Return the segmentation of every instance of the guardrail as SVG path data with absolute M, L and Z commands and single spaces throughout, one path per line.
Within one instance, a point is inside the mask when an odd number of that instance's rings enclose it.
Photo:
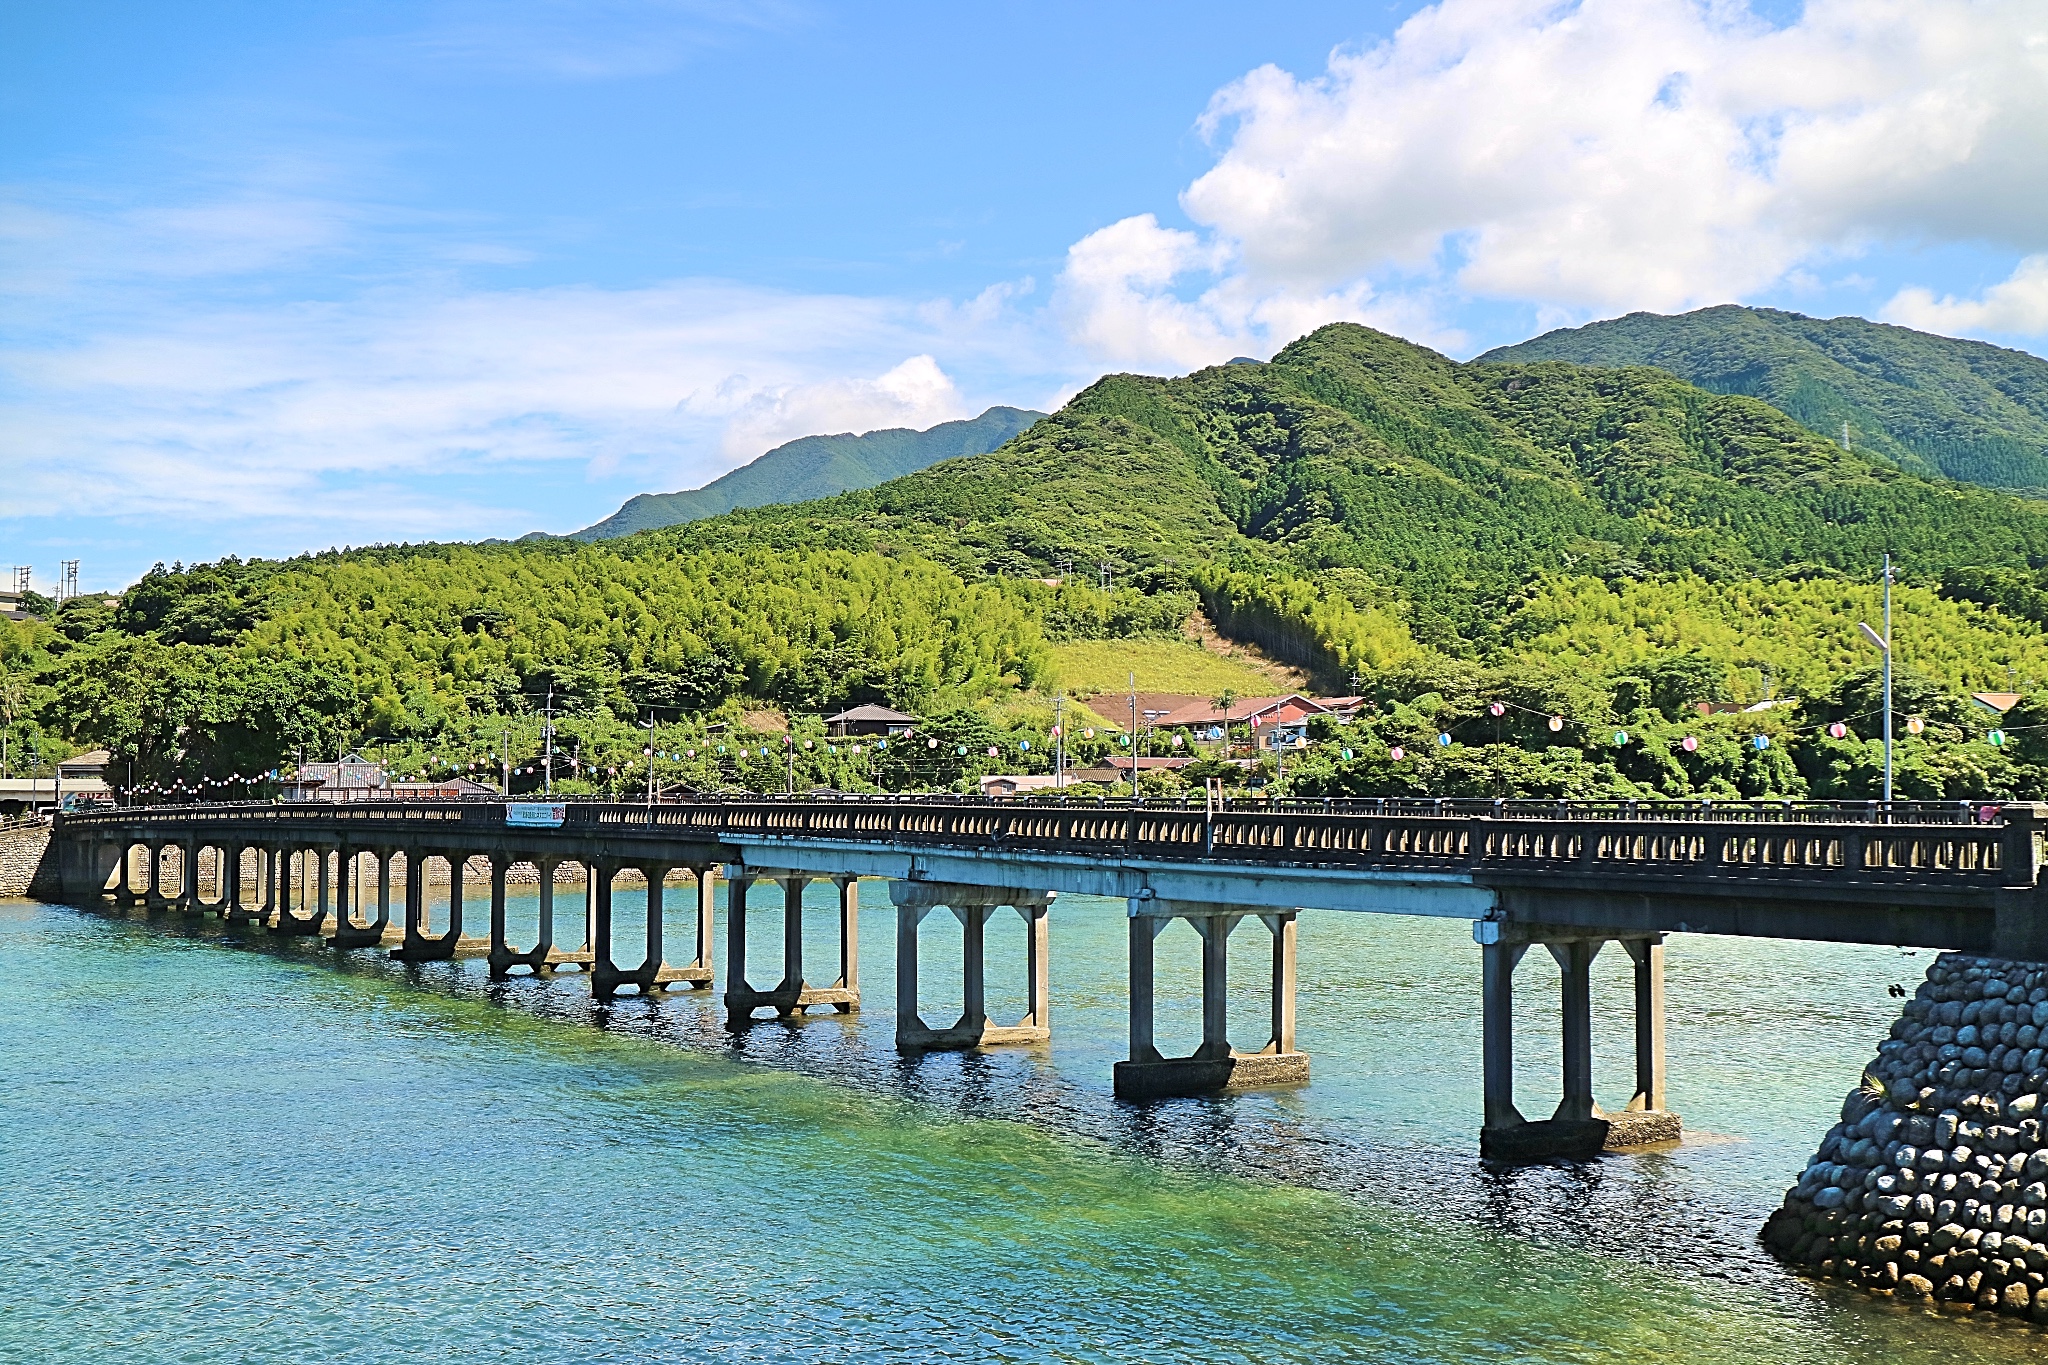
M 1989 888 L 2034 882 L 2042 808 L 2026 806 L 1888 808 L 1872 821 L 1861 806 L 1716 807 L 1616 803 L 1559 807 L 1551 803 L 1392 801 L 1238 803 L 1220 808 L 1166 801 L 1078 801 L 859 796 L 701 800 L 652 805 L 566 801 L 560 831 L 519 828 L 518 834 L 726 843 L 771 840 L 835 841 L 975 851 L 1348 868 L 1402 868 L 1482 874 L 1681 879 L 1741 878 Z M 131 809 L 60 817 L 63 829 L 248 825 L 322 830 L 352 842 L 428 844 L 507 829 L 504 800 L 238 804 Z

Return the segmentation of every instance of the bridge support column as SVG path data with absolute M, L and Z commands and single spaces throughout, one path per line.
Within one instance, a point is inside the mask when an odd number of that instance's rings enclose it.
M 548 860 L 535 863 L 540 875 L 539 908 L 541 935 L 550 946 L 543 965 L 550 971 L 572 968 L 585 972 L 590 972 L 595 960 L 594 868 L 584 864 L 583 936 L 581 949 L 570 950 L 555 946 L 555 880 L 557 870 L 565 860 Z
M 1113 1089 L 1119 1098 L 1138 1099 L 1298 1084 L 1309 1080 L 1309 1057 L 1295 1045 L 1295 968 L 1298 940 L 1296 912 L 1260 913 L 1245 908 L 1133 897 L 1130 905 L 1130 1057 L 1113 1068 Z M 1176 918 L 1187 919 L 1202 938 L 1202 1042 L 1194 1054 L 1183 1058 L 1162 1057 L 1154 1040 L 1155 952 L 1157 936 Z M 1272 935 L 1272 1026 L 1268 1041 L 1259 1052 L 1247 1053 L 1233 1049 L 1228 1036 L 1228 938 L 1242 919 L 1255 913 Z
M 162 889 L 162 865 L 164 845 L 156 843 L 147 844 L 148 860 L 147 877 L 143 903 L 146 911 L 154 911 L 163 908 L 165 902 Z
M 341 856 L 340 895 L 333 934 L 327 941 L 330 947 L 343 950 L 382 947 L 389 924 L 389 875 L 388 854 L 380 849 L 370 854 L 379 866 L 377 916 L 367 925 L 359 920 L 349 888 L 357 879 L 354 874 L 363 850 L 344 849 Z
M 663 865 L 649 865 L 640 869 L 646 881 L 647 893 L 644 957 L 637 967 L 622 970 L 612 961 L 611 914 L 612 870 L 605 871 L 598 885 L 599 916 L 591 983 L 593 996 L 601 1001 L 616 998 L 621 986 L 633 985 L 641 996 L 650 996 L 657 991 L 664 991 L 685 979 L 683 970 L 666 964 L 664 957 L 663 891 L 668 868 Z
M 807 984 L 803 959 L 803 894 L 812 877 L 809 873 L 777 869 L 757 869 L 728 866 L 727 981 L 724 1000 L 729 1028 L 747 1024 L 759 1008 L 772 1008 L 780 1018 L 800 1018 L 812 1005 L 831 1005 L 839 1013 L 857 1012 L 859 1005 L 857 943 L 857 898 L 852 879 L 833 879 L 839 888 L 841 962 L 835 985 L 818 989 Z M 748 883 L 762 879 L 778 881 L 783 889 L 783 975 L 777 986 L 767 992 L 754 989 L 747 979 L 746 906 Z
M 994 1046 L 1039 1043 L 1049 1040 L 1049 909 L 1056 893 L 923 882 L 893 882 L 890 889 L 897 912 L 897 1002 L 896 1045 L 901 1052 L 964 1050 Z M 934 1030 L 923 1020 L 919 1006 L 919 926 L 933 909 L 947 907 L 962 926 L 962 1014 L 952 1026 Z M 989 918 L 1005 906 L 1016 908 L 1026 925 L 1026 1013 L 1016 1026 L 990 1025 L 986 1011 L 986 928 Z
M 170 905 L 179 913 L 189 915 L 202 912 L 199 891 L 200 869 L 200 847 L 197 840 L 189 837 L 177 845 L 179 866 L 178 890 Z
M 324 850 L 298 849 L 299 862 L 298 875 L 300 893 L 312 902 L 309 915 L 294 914 L 290 904 L 294 880 L 291 850 L 285 850 L 279 855 L 281 893 L 277 917 L 271 928 L 272 932 L 288 936 L 313 936 L 323 933 L 326 916 L 327 880 Z M 312 862 L 317 855 L 321 860 L 316 877 Z
M 528 950 L 516 950 L 509 946 L 506 923 L 507 877 L 512 863 L 494 856 L 490 861 L 491 924 L 488 972 L 491 980 L 509 979 L 513 967 L 524 966 L 535 976 L 551 973 L 554 964 L 553 873 L 556 863 L 548 859 L 534 862 L 539 878 L 539 909 L 535 946 Z
M 456 851 L 445 855 L 450 871 L 449 926 L 443 934 L 431 937 L 425 932 L 426 904 L 426 860 L 431 854 L 408 848 L 406 855 L 406 888 L 404 936 L 400 944 L 389 951 L 390 960 L 412 962 L 453 960 L 461 941 L 463 889 L 467 858 Z
M 1664 1110 L 1663 950 L 1661 936 L 1631 936 L 1597 930 L 1479 921 L 1474 934 L 1482 949 L 1484 1111 L 1480 1153 L 1491 1160 L 1522 1161 L 1591 1157 L 1603 1150 L 1623 1150 L 1679 1139 L 1682 1125 L 1679 1117 Z M 1526 1121 L 1514 1104 L 1512 1064 L 1513 972 L 1528 946 L 1543 945 L 1559 965 L 1562 1098 L 1550 1120 Z M 1591 966 L 1607 941 L 1621 941 L 1634 963 L 1636 1095 L 1622 1112 L 1610 1114 L 1599 1107 L 1593 1094 L 1591 1034 Z

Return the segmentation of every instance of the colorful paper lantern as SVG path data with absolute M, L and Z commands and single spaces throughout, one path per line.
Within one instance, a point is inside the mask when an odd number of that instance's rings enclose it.
M 1440 747 L 1448 748 L 1452 743 L 1452 737 L 1447 733 L 1440 733 L 1436 738 L 1436 744 Z
M 1767 749 L 1770 744 L 1769 738 L 1761 734 L 1753 736 L 1752 743 L 1753 747 L 1759 751 Z
M 1488 710 L 1491 715 L 1497 718 L 1504 716 L 1505 710 L 1505 705 L 1496 701 L 1489 705 Z
M 1906 727 L 1909 733 L 1916 735 L 1922 734 L 1926 726 L 1923 718 L 1915 716 L 1907 720 Z
M 1560 716 L 1552 715 L 1547 722 L 1548 728 L 1551 732 L 1557 732 L 1561 731 L 1564 725 L 1564 719 Z
M 1994 747 L 2002 747 L 2006 741 L 2006 734 L 2000 729 L 1992 729 L 1987 736 L 1987 742 Z
M 1848 730 L 1844 723 L 1838 721 L 1826 726 L 1826 733 L 1831 737 L 1837 739 L 1847 738 Z
M 1699 745 L 1699 741 L 1695 736 L 1687 735 L 1682 739 L 1681 744 L 1682 748 L 1687 752 L 1693 752 L 1697 750 Z
M 1628 741 L 1628 735 L 1626 731 L 1618 728 L 1613 735 L 1613 741 L 1618 746 L 1625 746 Z
M 1392 760 L 1399 761 L 1405 758 L 1404 750 L 1400 746 L 1395 746 L 1389 750 L 1389 755 Z

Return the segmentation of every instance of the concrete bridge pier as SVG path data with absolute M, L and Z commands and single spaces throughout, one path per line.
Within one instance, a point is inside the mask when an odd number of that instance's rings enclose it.
M 1481 921 L 1475 923 L 1475 938 L 1482 946 L 1483 1157 L 1511 1162 L 1594 1156 L 1602 1150 L 1624 1150 L 1680 1138 L 1681 1118 L 1665 1110 L 1665 1055 L 1662 936 Z M 1514 970 L 1534 943 L 1543 945 L 1559 965 L 1562 1098 L 1550 1119 L 1530 1121 L 1521 1114 L 1514 1102 L 1512 1010 Z M 1591 965 L 1607 941 L 1621 941 L 1634 965 L 1636 1089 L 1625 1109 L 1614 1114 L 1600 1109 L 1592 1092 Z
M 413 962 L 453 960 L 462 941 L 462 916 L 466 858 L 457 851 L 445 855 L 450 871 L 449 925 L 445 933 L 435 936 L 426 933 L 426 861 L 433 853 L 410 849 L 406 851 L 406 879 L 403 940 L 388 955 L 391 960 Z
M 831 877 L 837 889 L 840 938 L 840 970 L 832 986 L 817 989 L 807 983 L 803 958 L 803 893 L 813 874 L 795 871 L 747 868 L 734 865 L 725 869 L 728 886 L 726 1007 L 728 1028 L 747 1024 L 759 1008 L 773 1008 L 781 1018 L 800 1017 L 813 1005 L 830 1005 L 839 1013 L 857 1012 L 860 1004 L 857 943 L 857 877 Z M 775 989 L 759 991 L 748 982 L 746 931 L 748 887 L 753 880 L 774 880 L 783 888 L 783 976 Z
M 244 902 L 243 864 L 247 853 L 247 846 L 231 841 L 222 848 L 222 878 L 217 910 L 219 917 L 226 923 L 244 923 L 250 917 Z
M 1134 897 L 1129 902 L 1130 1057 L 1113 1068 L 1113 1089 L 1118 1098 L 1137 1099 L 1300 1084 L 1309 1080 L 1309 1056 L 1297 1049 L 1295 1035 L 1296 1004 L 1297 912 L 1255 912 L 1241 907 Z M 1155 939 L 1176 918 L 1188 920 L 1202 940 L 1203 1041 L 1193 1055 L 1182 1058 L 1164 1058 L 1154 1042 Z M 1255 913 L 1272 936 L 1271 1032 L 1267 1043 L 1256 1053 L 1239 1052 L 1228 1038 L 1228 938 L 1241 920 Z
M 343 847 L 339 858 L 338 897 L 333 934 L 327 939 L 328 946 L 340 950 L 379 947 L 383 944 L 390 921 L 389 855 L 388 850 L 368 850 L 378 869 L 377 912 L 374 921 L 363 923 L 357 916 L 357 903 L 361 895 L 350 888 L 358 884 L 359 862 L 365 850 Z
M 1041 1043 L 1049 1040 L 1049 910 L 1056 893 L 913 881 L 891 882 L 891 895 L 897 911 L 897 981 L 896 1046 L 903 1052 L 962 1050 L 1004 1045 Z M 919 1007 L 919 927 L 933 909 L 948 908 L 962 925 L 962 1014 L 952 1026 L 934 1030 L 923 1020 Z M 1015 908 L 1026 925 L 1026 1013 L 1016 1026 L 990 1026 L 986 1011 L 985 933 L 989 917 L 1006 906 Z
M 280 893 L 277 915 L 271 926 L 271 932 L 288 936 L 316 936 L 323 933 L 328 909 L 328 878 L 326 864 L 326 850 L 307 847 L 297 851 L 297 889 L 310 904 L 305 907 L 311 913 L 306 915 L 295 914 L 290 904 L 295 881 L 291 850 L 280 851 Z M 316 877 L 313 861 L 317 855 L 319 862 Z
M 587 973 L 592 970 L 595 960 L 595 868 L 584 863 L 583 943 L 580 949 L 552 947 L 546 960 L 546 966 L 553 971 L 570 968 Z M 541 877 L 539 896 L 542 923 L 548 927 L 551 943 L 554 918 L 555 869 L 568 859 L 537 862 Z
M 562 965 L 574 965 L 588 970 L 595 960 L 595 932 L 588 914 L 586 918 L 586 949 L 581 952 L 566 952 L 555 948 L 554 875 L 563 860 L 542 858 L 533 862 L 539 877 L 539 906 L 535 945 L 529 950 L 516 950 L 509 945 L 506 924 L 507 875 L 518 860 L 493 857 L 491 861 L 491 935 L 488 962 L 489 976 L 496 981 L 510 978 L 513 968 L 524 966 L 534 976 L 549 974 Z
M 663 892 L 668 867 L 659 864 L 640 867 L 647 885 L 647 901 L 644 957 L 637 967 L 622 970 L 612 959 L 612 911 L 613 879 L 623 867 L 617 864 L 602 864 L 595 866 L 593 943 L 594 961 L 591 970 L 592 997 L 602 1001 L 616 998 L 622 986 L 634 986 L 642 997 L 686 981 L 685 970 L 667 964 L 664 957 Z
M 166 845 L 160 842 L 153 842 L 145 845 L 147 857 L 147 871 L 142 903 L 146 913 L 153 913 L 162 910 L 166 904 L 163 888 L 162 870 L 163 852 Z

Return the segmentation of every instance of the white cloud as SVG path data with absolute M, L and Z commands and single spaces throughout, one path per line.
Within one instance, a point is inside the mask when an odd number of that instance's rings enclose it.
M 359 541 L 409 535 L 491 534 L 504 528 L 474 496 L 444 500 L 423 484 L 450 475 L 485 487 L 539 461 L 586 463 L 600 473 L 626 468 L 655 488 L 693 486 L 787 437 L 816 430 L 934 422 L 963 414 L 964 399 L 928 351 L 935 336 L 913 305 L 886 299 L 793 295 L 706 280 L 635 290 L 559 289 L 435 294 L 396 286 L 344 302 L 134 318 L 66 345 L 0 352 L 0 427 L 13 494 L 59 513 L 222 520 L 298 518 L 317 496 L 326 537 Z M 377 496 L 340 496 L 338 489 L 375 483 Z
M 2048 335 L 2048 253 L 2026 257 L 2008 279 L 1988 289 L 1976 300 L 1944 296 L 1937 299 L 1929 289 L 1913 287 L 1900 291 L 1889 303 L 1883 313 L 1885 320 L 1924 330 L 1961 334 Z
M 1433 294 L 1509 300 L 1576 317 L 1639 308 L 1672 310 L 1754 295 L 1817 263 L 1882 244 L 1985 242 L 2024 252 L 2048 247 L 2048 7 L 2037 0 L 1811 0 L 1796 23 L 1774 29 L 1732 0 L 1445 0 L 1413 16 L 1386 42 L 1333 54 L 1323 75 L 1305 79 L 1265 66 L 1218 92 L 1200 123 L 1222 152 L 1181 201 L 1200 232 L 1161 227 L 1151 216 L 1129 219 L 1075 244 L 1061 286 L 1074 339 L 1102 354 L 1196 363 L 1336 317 L 1389 317 L 1429 335 Z M 2000 317 L 2034 317 L 2011 301 Z
M 751 391 L 734 412 L 723 439 L 724 452 L 737 460 L 748 460 L 774 446 L 803 435 L 869 431 L 889 427 L 924 428 L 971 414 L 955 384 L 930 354 L 913 356 L 874 379 L 842 378 Z M 729 400 L 722 387 L 711 403 L 686 400 L 686 405 L 709 412 L 721 409 Z

